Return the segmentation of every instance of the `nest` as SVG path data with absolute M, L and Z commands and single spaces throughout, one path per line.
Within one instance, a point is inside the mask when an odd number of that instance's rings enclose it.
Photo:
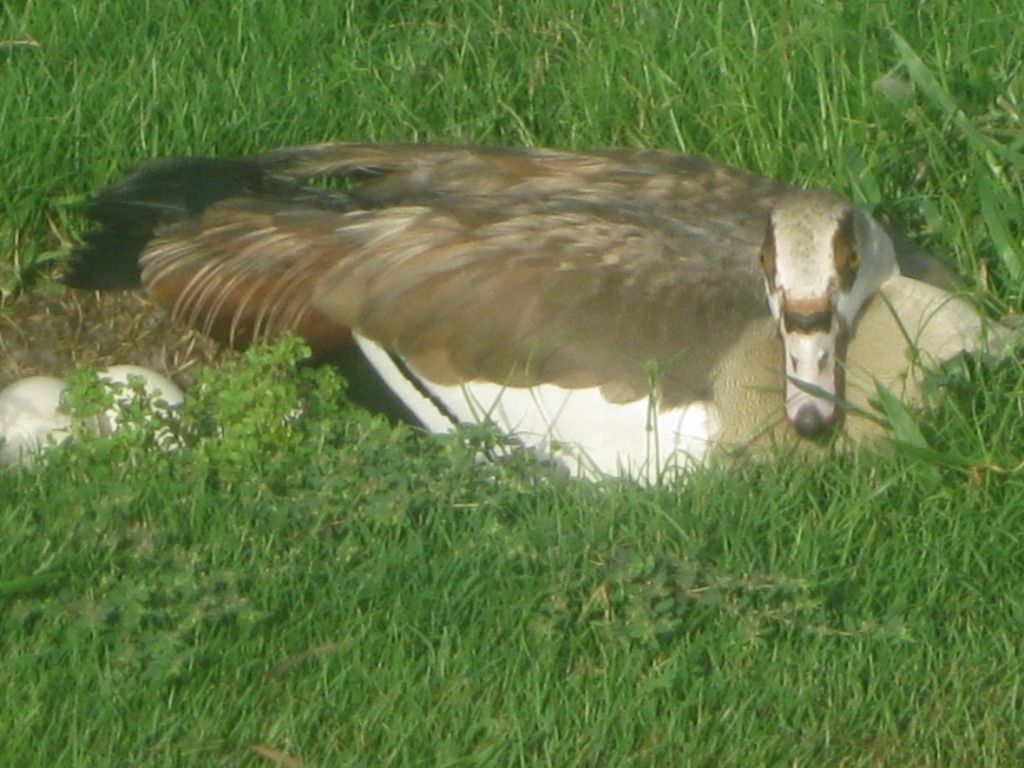
M 191 371 L 198 365 L 215 364 L 232 353 L 204 336 L 171 321 L 169 314 L 138 292 L 99 293 L 70 290 L 54 284 L 46 284 L 6 302 L 0 310 L 0 388 L 18 379 L 33 375 L 65 376 L 69 371 L 82 366 L 100 367 L 124 363 L 139 365 L 161 372 L 186 389 L 192 384 Z

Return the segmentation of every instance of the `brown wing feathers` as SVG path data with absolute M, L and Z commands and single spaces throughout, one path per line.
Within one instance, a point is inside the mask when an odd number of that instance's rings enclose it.
M 141 258 L 142 280 L 151 296 L 184 322 L 232 346 L 243 347 L 257 340 L 271 339 L 286 329 L 303 336 L 317 357 L 324 357 L 353 343 L 349 330 L 325 317 L 310 301 L 316 283 L 346 254 L 332 236 L 334 214 L 313 210 L 278 210 L 279 206 L 261 201 L 245 200 L 216 204 L 200 218 L 161 229 Z
M 64 280 L 77 288 L 98 289 L 138 287 L 138 257 L 159 227 L 196 218 L 217 201 L 235 198 L 251 198 L 286 202 L 315 199 L 318 206 L 344 205 L 348 202 L 341 196 L 328 197 L 317 190 L 304 188 L 292 180 L 271 175 L 258 165 L 246 160 L 195 158 L 166 158 L 143 162 L 118 181 L 100 192 L 86 207 L 84 214 L 100 226 L 84 236 L 82 245 L 76 248 Z
M 764 309 L 754 260 L 768 210 L 785 186 L 694 158 L 648 151 L 616 151 L 587 154 L 413 146 L 321 145 L 277 151 L 236 161 L 177 160 L 145 165 L 99 195 L 89 214 L 103 226 L 80 250 L 66 281 L 80 287 L 104 287 L 99 250 L 127 232 L 135 236 L 120 252 L 118 270 L 138 258 L 143 283 L 154 298 L 188 323 L 237 346 L 292 328 L 323 355 L 351 343 L 351 328 L 408 359 L 417 370 L 442 384 L 480 378 L 516 386 L 552 380 L 565 386 L 602 386 L 610 399 L 625 400 L 646 396 L 653 362 L 667 406 L 706 393 L 714 361 Z M 304 186 L 301 180 L 316 175 L 349 177 L 353 184 L 342 192 Z
M 318 355 L 330 354 L 335 347 L 351 344 L 351 333 L 327 319 L 308 302 L 317 275 L 334 264 L 339 254 L 326 263 L 312 258 L 306 240 L 323 236 L 328 218 L 354 207 L 344 194 L 306 186 L 293 179 L 271 174 L 261 164 L 245 159 L 172 158 L 145 162 L 96 196 L 85 213 L 100 225 L 76 248 L 63 281 L 77 288 L 100 289 L 145 286 L 154 299 L 185 321 L 223 341 L 240 347 L 289 327 L 304 336 Z M 288 231 L 303 232 L 302 237 L 288 237 Z
M 549 381 L 567 387 L 604 386 L 614 399 L 639 399 L 650 391 L 648 363 L 657 363 L 667 406 L 705 392 L 718 346 L 728 347 L 750 319 L 764 313 L 755 271 L 738 268 L 732 254 L 682 254 L 670 234 L 599 211 L 591 204 L 575 209 L 569 200 L 544 201 L 488 198 L 460 200 L 463 207 L 472 201 L 479 209 L 468 214 L 464 208 L 417 208 L 415 222 L 392 227 L 390 210 L 374 214 L 370 227 L 376 231 L 365 246 L 352 248 L 318 287 L 314 301 L 325 313 L 402 356 L 419 372 L 442 385 L 480 378 L 517 387 Z M 736 253 L 752 263 L 752 243 Z

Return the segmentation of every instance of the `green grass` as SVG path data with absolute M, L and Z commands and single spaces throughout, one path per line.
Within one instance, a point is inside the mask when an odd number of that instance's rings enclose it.
M 493 466 L 472 459 L 485 435 L 431 441 L 346 408 L 327 379 L 296 373 L 282 350 L 255 356 L 192 401 L 184 449 L 167 455 L 150 451 L 145 430 L 56 452 L 46 466 L 0 477 L 0 756 L 3 765 L 386 765 L 1014 765 L 1024 762 L 1024 541 L 1024 369 L 1018 359 L 956 371 L 944 401 L 919 417 L 920 435 L 887 451 L 711 468 L 674 487 L 595 486 L 547 478 L 522 455 Z M 957 265 L 968 282 L 1002 310 L 1022 307 L 1024 7 L 965 3 L 649 3 L 524 2 L 520 3 L 132 2 L 59 3 L 22 0 L 0 9 L 0 290 L 15 291 L 83 228 L 75 206 L 134 161 L 153 154 L 232 154 L 325 139 L 458 141 L 582 148 L 618 145 L 686 149 L 799 183 L 831 185 L 867 205 Z M 287 417 L 301 397 L 305 418 Z
M 977 457 L 965 469 L 864 452 L 807 464 L 746 465 L 703 472 L 684 485 L 647 490 L 545 479 L 523 455 L 499 465 L 473 462 L 480 438 L 429 440 L 344 408 L 331 374 L 297 376 L 279 350 L 219 372 L 194 393 L 183 426 L 184 449 L 165 455 L 150 450 L 148 433 L 130 430 L 54 452 L 47 467 L 8 476 L 0 492 L 4 670 L 0 702 L 5 757 L 15 765 L 255 765 L 261 746 L 319 765 L 861 764 L 1007 765 L 1024 758 L 1021 741 L 1021 519 L 1024 479 Z M 1024 368 L 1012 361 L 962 379 L 931 422 L 991 427 L 992 406 L 977 399 L 977 385 L 1021 391 Z M 982 443 L 957 447 L 1006 457 L 1024 442 L 1024 420 L 1018 419 Z M 297 402 L 308 417 L 287 418 Z

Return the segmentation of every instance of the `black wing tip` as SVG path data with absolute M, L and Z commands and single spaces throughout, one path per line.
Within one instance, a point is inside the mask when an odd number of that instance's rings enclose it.
M 85 206 L 84 214 L 99 226 L 84 234 L 81 245 L 74 248 L 60 281 L 71 287 L 90 290 L 134 289 L 141 287 L 141 275 L 138 261 L 142 252 L 160 227 L 199 215 L 218 201 L 237 196 L 261 196 L 281 192 L 282 184 L 258 164 L 244 160 L 188 157 L 170 157 L 147 160 L 135 166 L 122 178 L 97 193 Z
M 62 280 L 68 286 L 87 289 L 128 289 L 142 286 L 138 258 L 161 227 L 199 216 L 212 205 L 231 198 L 252 198 L 277 201 L 283 204 L 296 203 L 347 211 L 352 205 L 347 195 L 303 185 L 297 180 L 278 173 L 274 163 L 258 156 L 253 158 L 164 157 L 143 161 L 127 172 L 124 177 L 97 193 L 85 206 L 84 214 L 99 226 L 84 235 L 82 244 L 73 250 Z
M 85 233 L 83 243 L 73 249 L 59 280 L 69 287 L 86 290 L 128 290 L 141 288 L 141 271 L 137 260 L 153 232 L 131 234 L 105 228 Z
M 123 178 L 100 191 L 87 205 L 85 211 L 89 218 L 104 224 L 110 219 L 123 215 L 128 210 L 135 219 L 148 217 L 158 224 L 168 223 L 190 215 L 196 215 L 220 200 L 237 196 L 265 194 L 278 188 L 279 183 L 257 164 L 243 159 L 224 159 L 193 157 L 167 157 L 146 160 L 133 167 Z

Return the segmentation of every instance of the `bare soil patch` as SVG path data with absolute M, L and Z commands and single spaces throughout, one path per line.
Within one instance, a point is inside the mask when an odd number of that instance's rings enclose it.
M 191 371 L 199 364 L 212 364 L 232 353 L 199 334 L 172 322 L 167 313 L 138 292 L 88 292 L 72 290 L 53 283 L 46 283 L 7 301 L 0 308 L 0 388 L 22 377 L 41 374 L 62 377 L 78 366 L 103 366 L 126 363 L 144 366 L 167 375 L 186 389 L 192 382 Z

